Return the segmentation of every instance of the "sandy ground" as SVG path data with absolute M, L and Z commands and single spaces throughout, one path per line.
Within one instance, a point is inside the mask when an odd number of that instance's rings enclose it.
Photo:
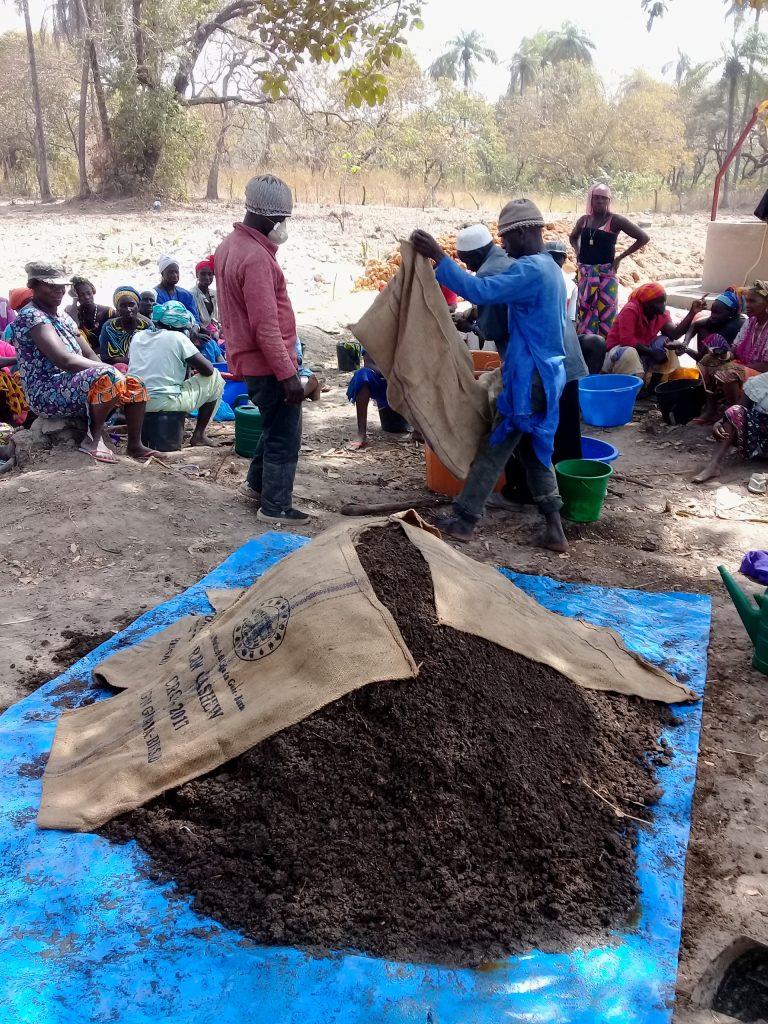
M 535 513 L 492 512 L 468 549 L 474 557 L 525 572 L 542 573 L 562 580 L 658 591 L 692 591 L 712 595 L 714 620 L 691 842 L 687 867 L 684 937 L 679 978 L 678 1021 L 709 1020 L 688 999 L 711 959 L 740 934 L 768 941 L 768 825 L 765 785 L 768 761 L 768 682 L 750 667 L 750 642 L 715 573 L 718 563 L 736 570 L 746 549 L 767 546 L 768 503 L 747 493 L 748 468 L 734 460 L 717 483 L 696 487 L 688 481 L 711 450 L 704 427 L 664 427 L 652 413 L 621 429 L 591 434 L 609 438 L 622 452 L 601 521 L 590 526 L 570 526 L 571 553 L 558 557 L 534 546 L 539 526 Z M 265 529 L 236 491 L 248 464 L 232 452 L 233 427 L 219 424 L 212 431 L 226 446 L 217 450 L 185 449 L 167 467 L 122 461 L 118 466 L 101 466 L 65 448 L 37 454 L 25 470 L 0 478 L 5 529 L 0 537 L 0 706 L 6 706 L 60 670 L 60 663 L 196 581 L 246 540 Z M 0 292 L 19 282 L 23 263 L 32 258 L 57 258 L 93 276 L 105 299 L 112 286 L 127 280 L 143 286 L 155 280 L 152 264 L 159 251 L 177 251 L 186 266 L 207 252 L 237 216 L 236 208 L 202 206 L 161 212 L 64 208 L 53 210 L 7 208 L 2 214 L 6 254 Z M 405 506 L 425 497 L 423 451 L 415 443 L 380 433 L 374 409 L 370 448 L 354 455 L 344 450 L 344 442 L 354 437 L 354 415 L 344 396 L 348 376 L 335 371 L 334 337 L 306 327 L 309 365 L 323 368 L 331 389 L 319 404 L 305 404 L 304 443 L 297 481 L 297 500 L 318 515 L 306 532 L 311 535 L 338 521 L 340 507 L 348 502 L 396 502 Z M 302 323 L 337 333 L 360 315 L 372 296 L 348 293 L 365 257 L 387 253 L 396 237 L 417 225 L 444 232 L 472 217 L 468 211 L 353 209 L 346 218 L 337 209 L 299 209 L 283 259 Z M 667 249 L 702 246 L 704 220 L 673 218 L 657 224 L 659 243 Z

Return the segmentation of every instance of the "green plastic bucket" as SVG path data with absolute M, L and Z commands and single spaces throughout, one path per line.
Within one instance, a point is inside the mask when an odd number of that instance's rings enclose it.
M 259 409 L 251 404 L 238 406 L 234 409 L 235 421 L 235 450 L 238 455 L 252 459 L 263 431 L 262 417 Z
M 609 481 L 614 471 L 610 465 L 594 460 L 566 460 L 558 463 L 555 467 L 560 494 L 563 501 L 562 516 L 570 521 L 586 523 L 597 521 L 600 517 Z

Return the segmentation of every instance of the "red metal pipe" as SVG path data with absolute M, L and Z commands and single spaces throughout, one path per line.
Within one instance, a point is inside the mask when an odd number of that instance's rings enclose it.
M 760 112 L 760 107 L 756 106 L 753 110 L 752 116 L 750 120 L 725 160 L 716 177 L 714 189 L 711 213 L 711 221 L 716 221 L 719 203 L 721 183 L 734 159 L 742 147 L 752 129 L 756 123 Z

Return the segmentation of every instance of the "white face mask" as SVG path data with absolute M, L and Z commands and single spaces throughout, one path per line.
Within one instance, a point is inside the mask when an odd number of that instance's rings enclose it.
M 267 236 L 270 241 L 279 246 L 288 240 L 288 231 L 286 221 L 283 220 L 275 224 L 274 226 Z

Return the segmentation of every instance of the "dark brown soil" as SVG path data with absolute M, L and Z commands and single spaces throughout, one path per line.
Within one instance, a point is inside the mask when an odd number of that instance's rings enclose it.
M 151 856 L 157 876 L 174 878 L 180 891 L 194 896 L 194 908 L 261 941 L 318 949 L 353 948 L 386 958 L 473 965 L 532 948 L 568 949 L 577 941 L 601 938 L 636 912 L 635 823 L 616 814 L 610 805 L 641 818 L 659 797 L 651 761 L 668 760 L 667 748 L 655 742 L 667 709 L 650 703 L 583 690 L 554 671 L 483 640 L 436 625 L 431 579 L 425 562 L 397 525 L 366 532 L 357 551 L 380 599 L 391 610 L 421 670 L 418 679 L 370 685 L 347 696 L 214 771 L 108 824 L 104 834 L 120 843 L 135 838 Z

